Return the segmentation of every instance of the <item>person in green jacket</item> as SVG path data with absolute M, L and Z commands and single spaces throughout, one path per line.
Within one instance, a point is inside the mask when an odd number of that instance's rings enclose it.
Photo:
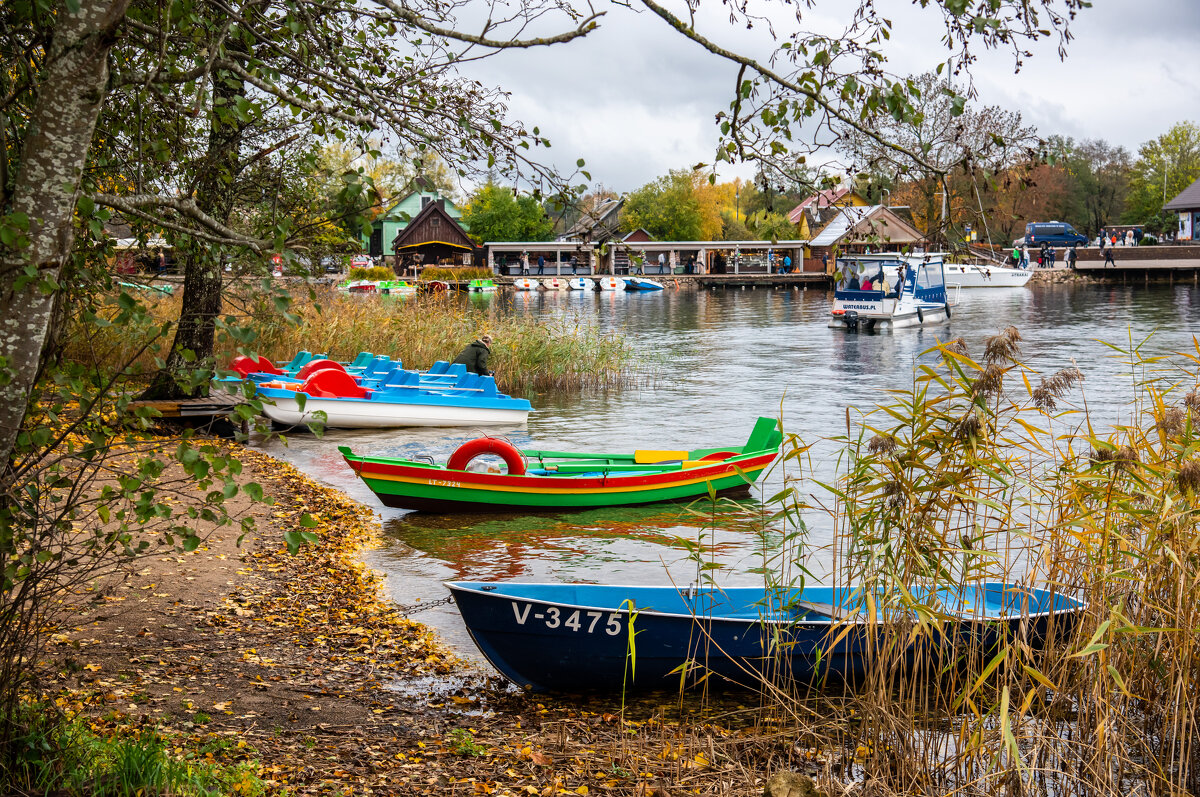
M 478 374 L 482 376 L 490 376 L 493 372 L 487 369 L 490 347 L 493 341 L 490 335 L 485 334 L 471 343 L 457 356 L 453 362 L 455 364 L 461 363 L 466 365 L 468 372 Z

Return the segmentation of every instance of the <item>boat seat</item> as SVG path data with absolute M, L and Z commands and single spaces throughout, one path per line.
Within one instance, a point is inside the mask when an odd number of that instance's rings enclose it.
M 742 450 L 743 453 L 773 449 L 777 449 L 782 444 L 783 436 L 779 430 L 777 421 L 772 418 L 760 417 L 756 422 L 751 434 Z
M 655 464 L 669 462 L 677 462 L 689 459 L 689 452 L 677 450 L 638 450 L 634 452 L 634 464 Z
M 352 369 L 360 369 L 364 368 L 372 362 L 375 356 L 370 352 L 363 351 L 358 354 L 350 364 L 348 367 Z
M 334 370 L 344 372 L 344 368 L 340 363 L 323 358 L 314 358 L 302 367 L 296 374 L 296 379 L 305 380 L 316 372 L 323 370 Z
M 466 376 L 467 372 L 465 363 L 453 363 L 448 366 L 445 371 L 446 374 L 455 376 L 460 378 Z
M 363 377 L 374 378 L 379 378 L 391 370 L 393 365 L 388 355 L 379 355 L 374 358 L 366 367 L 363 372 Z
M 498 392 L 494 377 L 490 376 L 480 377 L 479 387 L 481 388 L 481 396 L 486 397 L 493 397 L 498 395 Z
M 427 374 L 431 376 L 440 375 L 445 373 L 449 365 L 448 361 L 441 361 L 437 361 L 428 369 Z
M 473 373 L 468 373 L 458 380 L 454 386 L 463 390 L 478 390 L 480 387 L 480 375 Z
M 309 376 L 301 387 L 299 391 L 314 397 L 329 398 L 366 398 L 370 392 L 363 388 L 355 381 L 354 377 L 342 370 L 325 369 L 316 372 Z
M 313 356 L 310 352 L 304 351 L 300 351 L 287 363 L 281 367 L 284 371 L 293 372 L 297 371 L 311 360 Z
M 384 387 L 392 388 L 395 387 L 417 387 L 420 382 L 420 376 L 419 372 L 406 370 L 402 368 L 395 368 L 387 377 L 383 383 Z

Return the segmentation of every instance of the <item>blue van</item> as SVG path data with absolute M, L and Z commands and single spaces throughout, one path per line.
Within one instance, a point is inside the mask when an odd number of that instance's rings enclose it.
M 1087 237 L 1079 233 L 1069 224 L 1056 221 L 1044 223 L 1030 223 L 1026 225 L 1024 244 L 1030 246 L 1040 246 L 1044 243 L 1054 246 L 1071 246 L 1086 245 L 1088 241 Z

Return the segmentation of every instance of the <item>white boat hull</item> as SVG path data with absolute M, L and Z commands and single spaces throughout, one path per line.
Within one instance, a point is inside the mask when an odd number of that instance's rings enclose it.
M 577 291 L 584 291 L 593 290 L 595 286 L 591 280 L 585 278 L 579 277 L 577 278 L 573 278 L 568 281 L 568 286 L 570 290 Z
M 295 426 L 317 421 L 316 412 L 325 412 L 327 417 L 324 424 L 327 428 L 389 428 L 419 426 L 444 427 L 467 426 L 517 425 L 527 423 L 529 410 L 460 407 L 426 404 L 390 404 L 381 402 L 333 400 L 309 397 L 302 411 L 295 398 L 274 398 L 274 404 L 264 403 L 263 412 L 276 423 Z
M 1024 287 L 1032 276 L 1032 270 L 1018 269 L 995 266 L 954 264 L 948 263 L 943 266 L 946 285 L 958 285 L 962 288 L 1001 288 Z
M 539 287 L 540 284 L 537 280 L 526 277 L 522 277 L 515 280 L 513 284 L 514 289 L 518 291 L 536 291 Z
M 551 277 L 542 280 L 542 284 L 545 289 L 555 291 L 566 290 L 568 289 L 567 280 L 556 277 Z
M 601 291 L 624 291 L 626 288 L 625 280 L 612 276 L 599 279 L 598 283 Z

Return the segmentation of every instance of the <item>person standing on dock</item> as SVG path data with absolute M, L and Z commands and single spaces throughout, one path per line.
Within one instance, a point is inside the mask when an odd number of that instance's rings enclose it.
M 784 273 L 791 273 L 792 269 L 792 260 L 789 254 L 785 254 L 783 262 Z
M 1109 245 L 1105 250 L 1104 268 L 1107 268 L 1111 264 L 1115 268 L 1116 265 L 1114 257 L 1114 247 Z
M 1020 268 L 1021 264 L 1020 262 L 1021 258 L 1020 251 L 1015 245 L 1011 253 L 1011 257 L 1013 261 L 1013 268 Z
M 543 276 L 544 272 L 545 259 L 544 256 L 539 254 L 537 262 L 538 264 L 538 274 Z
M 488 369 L 488 360 L 493 339 L 490 335 L 484 334 L 467 346 L 454 360 L 453 364 L 465 364 L 468 372 L 477 374 L 481 376 L 490 376 L 494 373 Z
M 520 258 L 522 276 L 528 276 L 530 272 L 529 263 L 529 257 L 527 252 L 522 252 Z

